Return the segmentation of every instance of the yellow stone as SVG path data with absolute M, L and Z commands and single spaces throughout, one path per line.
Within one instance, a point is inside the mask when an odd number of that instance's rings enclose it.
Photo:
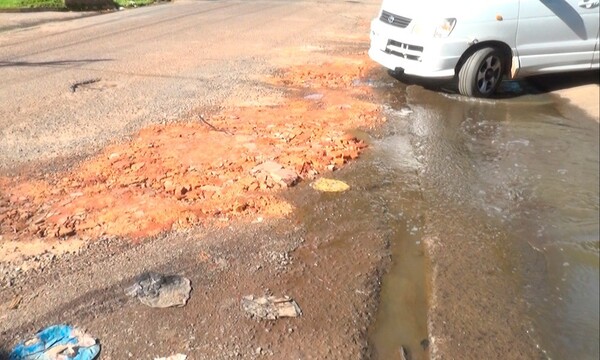
M 328 192 L 341 192 L 349 190 L 350 186 L 345 182 L 333 179 L 320 178 L 309 185 L 314 189 L 319 191 Z

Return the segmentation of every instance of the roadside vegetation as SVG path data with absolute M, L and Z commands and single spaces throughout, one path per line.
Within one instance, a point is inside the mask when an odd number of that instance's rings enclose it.
M 57 9 L 61 8 L 66 9 L 65 5 L 63 0 L 0 0 L 0 9 L 12 9 L 35 8 L 42 8 Z
M 128 8 L 148 5 L 157 1 L 153 0 L 81 0 L 83 1 L 75 0 L 66 1 L 64 0 L 0 0 L 0 11 L 5 10 L 34 9 L 63 10 L 80 10 L 103 9 L 119 8 L 120 7 Z

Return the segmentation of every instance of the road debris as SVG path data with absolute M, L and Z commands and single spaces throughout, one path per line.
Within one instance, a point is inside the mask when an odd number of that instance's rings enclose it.
M 136 297 L 145 305 L 156 308 L 179 307 L 185 306 L 190 297 L 191 287 L 191 283 L 189 279 L 178 275 L 167 275 L 151 272 L 147 272 L 142 274 L 138 277 L 133 285 L 125 289 L 125 294 L 131 297 Z
M 79 81 L 74 83 L 70 86 L 71 92 L 75 93 L 77 89 L 82 86 L 92 84 L 101 81 L 101 78 L 94 78 L 92 79 L 85 80 L 83 81 Z
M 163 357 L 153 359 L 155 360 L 185 360 L 187 359 L 187 355 L 181 354 L 177 354 L 167 357 Z
M 284 168 L 282 165 L 272 161 L 267 161 L 263 163 L 254 167 L 251 171 L 252 175 L 265 174 L 272 178 L 276 182 L 287 187 L 293 186 L 299 179 L 299 175 L 295 171 Z
M 365 129 L 384 121 L 380 106 L 369 101 L 372 90 L 367 87 L 349 87 L 353 79 L 359 78 L 371 64 L 366 56 L 338 62 L 295 66 L 283 69 L 280 75 L 264 80 L 274 88 L 291 89 L 290 96 L 276 106 L 232 106 L 210 114 L 195 113 L 193 118 L 143 128 L 128 141 L 111 145 L 68 171 L 50 177 L 38 178 L 34 175 L 18 177 L 0 176 L 0 233 L 9 241 L 27 238 L 48 240 L 89 239 L 107 235 L 137 239 L 225 219 L 287 216 L 294 208 L 278 192 L 301 181 L 312 181 L 322 174 L 340 169 L 347 163 L 359 157 L 368 144 L 349 133 L 345 129 Z M 252 169 L 270 162 L 277 167 L 252 175 Z M 302 96 L 313 94 L 324 95 L 317 103 Z M 77 91 L 93 87 L 82 82 L 72 85 Z
M 24 298 L 20 295 L 16 295 L 10 303 L 8 307 L 8 309 L 13 310 L 17 309 L 21 303 L 23 299 Z
M 244 296 L 241 301 L 242 307 L 251 317 L 272 320 L 285 317 L 297 317 L 302 315 L 302 311 L 296 302 L 288 296 L 284 296 L 283 298 L 277 298 L 273 296 L 265 297 L 267 296 L 256 298 L 252 295 Z
M 216 127 L 207 121 L 202 114 L 199 114 L 198 116 L 201 121 L 215 131 L 221 132 L 225 133 L 229 135 L 235 135 L 225 129 L 220 129 Z
M 12 351 L 9 356 L 9 360 L 90 360 L 95 359 L 100 350 L 100 346 L 95 339 L 83 331 L 68 325 L 56 325 L 45 328 L 31 338 L 18 344 Z
M 403 346 L 401 346 L 399 350 L 400 355 L 400 359 L 403 360 L 410 360 L 411 358 L 407 349 Z
M 399 110 L 398 114 L 402 117 L 406 117 L 414 112 L 411 109 L 407 108 L 403 108 Z
M 341 192 L 349 190 L 350 186 L 345 182 L 333 179 L 320 178 L 310 184 L 313 189 L 324 192 Z
M 314 93 L 312 94 L 311 94 L 304 96 L 304 99 L 317 101 L 323 99 L 323 97 L 324 95 L 320 93 Z

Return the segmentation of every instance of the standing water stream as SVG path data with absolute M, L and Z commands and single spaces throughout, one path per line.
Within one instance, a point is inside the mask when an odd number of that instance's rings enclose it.
M 447 241 L 449 261 L 459 270 L 460 278 L 450 278 L 454 283 L 441 283 L 442 293 L 449 295 L 437 311 L 456 310 L 459 314 L 441 314 L 448 322 L 446 331 L 451 331 L 453 326 L 477 341 L 479 354 L 488 358 L 512 357 L 497 344 L 507 343 L 509 347 L 513 337 L 534 344 L 541 357 L 553 359 L 596 359 L 600 358 L 599 341 L 599 132 L 597 119 L 590 119 L 548 95 L 526 95 L 502 100 L 480 101 L 428 91 L 420 87 L 395 83 L 385 90 L 389 100 L 387 134 L 375 142 L 371 161 L 379 170 L 382 181 L 390 183 L 384 195 L 390 214 L 406 230 L 395 233 L 397 242 L 392 244 L 393 266 L 383 281 L 381 305 L 372 334 L 372 341 L 380 360 L 397 358 L 400 345 L 409 347 L 413 359 L 425 358 L 417 340 L 427 336 L 424 303 L 425 267 L 420 244 L 422 236 L 438 236 L 442 245 Z M 474 350 L 463 344 L 463 351 Z

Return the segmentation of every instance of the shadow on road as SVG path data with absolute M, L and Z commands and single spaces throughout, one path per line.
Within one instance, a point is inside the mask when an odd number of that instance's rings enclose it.
M 600 85 L 600 71 L 596 70 L 592 71 L 587 71 L 566 73 L 542 75 L 530 77 L 525 80 L 541 92 L 548 92 L 586 85 L 594 85 L 592 84 Z
M 87 60 L 68 60 L 46 61 L 38 62 L 16 61 L 0 61 L 0 67 L 33 67 L 56 66 L 65 66 L 79 64 L 85 64 L 98 62 L 113 61 L 113 59 L 89 59 Z
M 66 8 L 70 10 L 104 10 L 117 9 L 121 6 L 113 0 L 65 0 L 64 3 Z
M 426 89 L 433 91 L 456 93 L 456 86 L 453 79 L 442 79 L 444 80 L 435 79 L 423 78 L 407 75 L 403 73 L 389 70 L 388 74 L 392 77 L 406 85 L 418 85 L 423 87 Z
M 517 80 L 504 80 L 493 98 L 500 99 L 507 99 L 514 98 L 526 95 L 534 95 L 539 94 L 586 85 L 600 85 L 600 71 L 596 70 L 574 72 L 540 75 Z M 391 71 L 387 71 L 389 75 L 399 81 L 407 85 L 418 85 L 432 91 L 454 94 L 458 94 L 456 79 L 449 79 L 441 80 L 421 78 L 407 75 Z

